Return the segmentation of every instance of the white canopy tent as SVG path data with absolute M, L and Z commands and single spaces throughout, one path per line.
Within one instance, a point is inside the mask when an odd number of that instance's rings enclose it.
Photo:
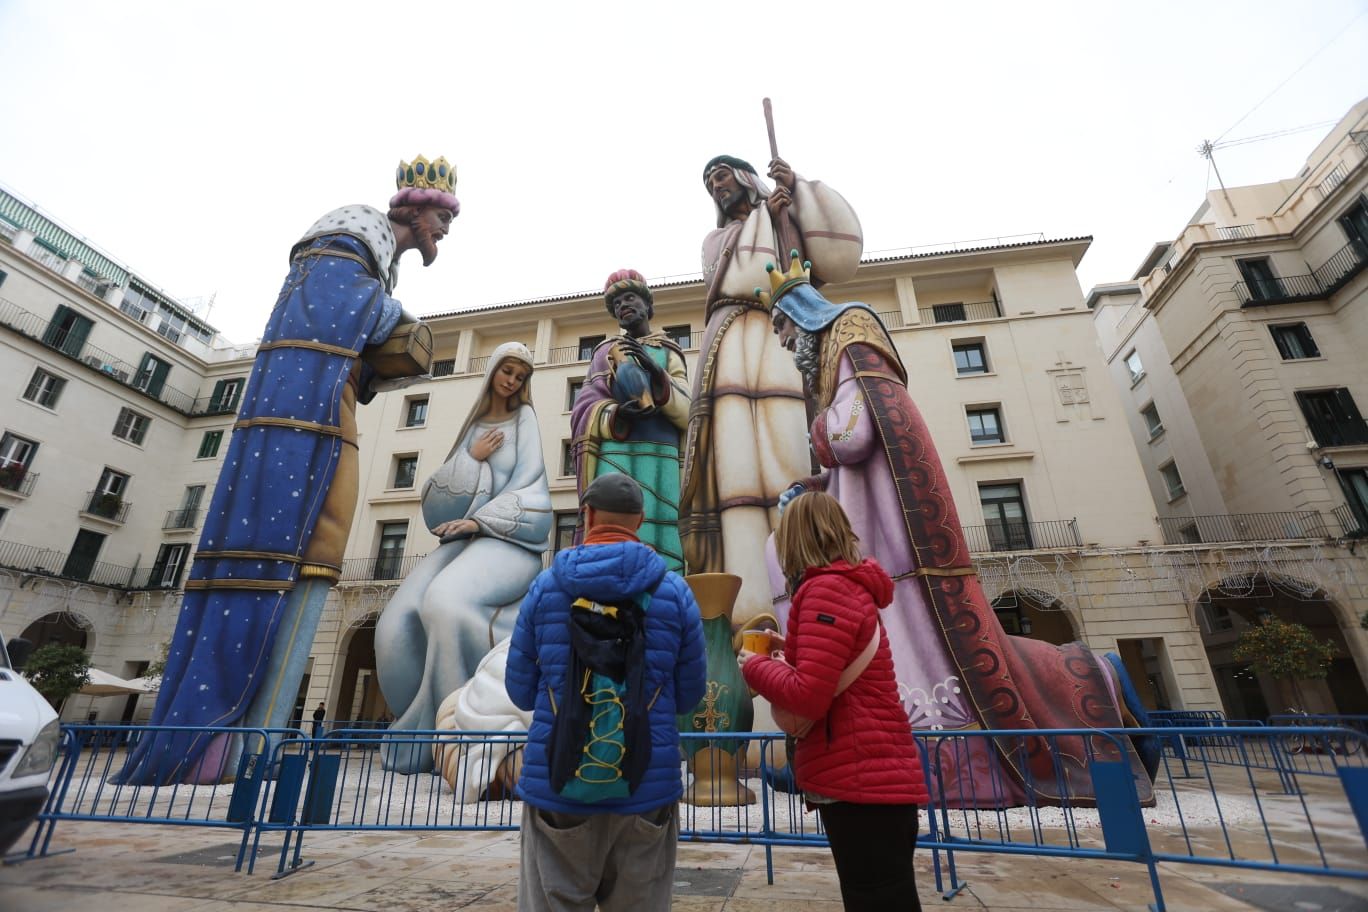
M 99 696 L 141 694 L 155 692 L 146 686 L 145 679 L 134 681 L 123 679 L 102 670 L 91 667 L 89 671 L 89 681 L 77 692 L 82 695 Z
M 129 680 L 128 684 L 141 688 L 140 692 L 145 693 L 155 693 L 159 691 L 162 677 L 158 675 L 140 677 Z

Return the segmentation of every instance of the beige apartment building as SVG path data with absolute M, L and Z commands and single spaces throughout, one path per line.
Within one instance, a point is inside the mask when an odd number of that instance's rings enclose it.
M 1182 576 L 1163 560 L 1154 506 L 1126 426 L 1126 411 L 1107 378 L 1075 271 L 1091 239 L 1041 239 L 1021 243 L 869 258 L 852 282 L 823 289 L 834 300 L 862 300 L 879 312 L 911 373 L 910 386 L 935 436 L 982 579 L 1008 628 L 1058 642 L 1081 639 L 1098 649 L 1120 649 L 1153 704 L 1210 710 L 1219 706 Z M 596 341 L 618 330 L 597 292 L 584 293 L 429 317 L 439 359 L 431 383 L 378 399 L 359 415 L 362 453 L 362 497 L 335 611 L 326 616 L 315 653 L 310 703 L 323 698 L 339 717 L 375 718 L 385 712 L 373 680 L 371 625 L 404 573 L 434 545 L 419 516 L 420 483 L 444 461 L 472 401 L 489 354 L 503 341 L 520 340 L 533 349 L 538 367 L 530 380 L 556 512 L 555 549 L 571 541 L 576 513 L 569 411 Z M 693 370 L 704 325 L 702 282 L 685 281 L 656 286 L 654 325 L 678 340 Z M 608 254 L 603 274 L 621 265 Z
M 149 282 L 14 195 L 0 189 L 0 372 L 11 388 L 0 396 L 0 628 L 9 637 L 23 635 L 39 644 L 56 640 L 87 648 L 96 667 L 125 678 L 140 675 L 174 626 L 183 580 L 249 370 L 252 350 L 229 347 L 204 320 Z M 65 714 L 130 720 L 151 710 L 152 698 L 77 697 L 68 701 Z
M 824 290 L 834 300 L 864 300 L 882 316 L 911 374 L 910 387 L 935 436 L 985 589 L 1008 630 L 1056 642 L 1081 639 L 1098 650 L 1119 650 L 1150 705 L 1194 709 L 1221 707 L 1197 621 L 1198 582 L 1180 549 L 1166 547 L 1144 469 L 1128 429 L 1132 405 L 1110 382 L 1076 272 L 1090 238 L 1036 239 L 869 257 L 851 282 Z M 219 344 L 210 328 L 164 294 L 139 309 L 129 298 L 156 290 L 17 199 L 1 208 L 0 356 L 15 387 L 13 406 L 3 410 L 3 432 L 30 445 L 9 452 L 25 469 L 0 480 L 0 624 L 9 636 L 80 639 L 102 669 L 127 676 L 154 657 L 174 626 L 181 574 L 217 472 L 251 351 Z M 437 358 L 431 381 L 380 396 L 360 410 L 361 496 L 341 582 L 330 598 L 297 707 L 325 702 L 333 718 L 375 720 L 388 714 L 374 680 L 373 623 L 402 578 L 436 542 L 422 524 L 417 491 L 446 457 L 494 347 L 513 338 L 529 345 L 538 364 L 530 382 L 557 516 L 551 552 L 569 543 L 577 510 L 570 453 L 570 408 L 596 341 L 618 330 L 595 291 L 430 316 Z M 654 323 L 680 342 L 693 369 L 704 324 L 702 281 L 685 279 L 656 286 Z M 152 699 L 73 698 L 67 717 L 146 718 Z M 162 327 L 163 313 L 197 329 L 195 343 Z M 89 568 L 72 556 L 91 551 L 88 533 L 105 536 Z M 107 469 L 127 477 L 116 492 L 102 482 Z M 40 373 L 64 381 L 54 399 Z M 131 433 L 125 409 L 148 419 Z M 602 274 L 624 265 L 606 252 Z M 161 370 L 161 386 L 143 380 Z
M 1210 582 L 1197 601 L 1205 645 L 1228 713 L 1253 718 L 1295 707 L 1314 710 L 1368 713 L 1367 567 L 1359 542 L 1368 526 L 1368 427 L 1357 405 L 1368 399 L 1368 201 L 1368 98 L 1355 106 L 1315 148 L 1300 173 L 1284 181 L 1214 190 L 1175 241 L 1155 245 L 1131 281 L 1094 287 L 1086 299 L 1155 502 L 1166 544 L 1185 547 L 1184 561 L 1204 568 Z M 1241 629 L 1267 612 L 1306 624 L 1340 651 L 1326 681 L 1293 687 L 1256 676 L 1230 654 Z

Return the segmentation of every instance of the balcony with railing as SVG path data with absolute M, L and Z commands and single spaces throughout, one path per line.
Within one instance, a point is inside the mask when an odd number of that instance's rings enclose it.
M 1319 299 L 1325 297 L 1325 291 L 1314 274 L 1284 276 L 1236 283 L 1233 289 L 1242 306 L 1254 306 L 1286 303 Z
M 1368 444 L 1368 423 L 1364 419 L 1345 416 L 1341 415 L 1332 419 L 1315 414 L 1308 414 L 1304 411 L 1304 415 L 1313 438 L 1319 448 L 1329 447 L 1352 446 Z
M 121 524 L 125 523 L 131 505 L 118 495 L 103 491 L 94 490 L 89 492 L 82 512 L 88 515 L 98 517 L 113 522 Z
M 1360 241 L 1351 241 L 1333 255 L 1312 273 L 1327 295 L 1337 291 L 1361 272 L 1368 263 L 1368 246 Z
M 1062 549 L 1077 549 L 1083 546 L 1076 519 L 1048 521 L 1008 521 L 992 522 L 985 525 L 963 527 L 970 553 Z
M 1359 538 L 1368 536 L 1368 524 L 1346 503 L 1332 511 L 1339 525 L 1343 537 L 1350 538 Z
M 53 271 L 59 273 L 64 272 L 67 264 L 66 258 L 54 252 L 49 250 L 37 243 L 33 243 L 28 250 L 29 257 Z
M 230 396 L 218 396 L 198 397 L 194 399 L 189 411 L 190 417 L 196 417 L 232 414 L 236 412 L 240 403 L 240 397 L 235 393 Z
M 1216 237 L 1221 240 L 1249 239 L 1256 236 L 1256 230 L 1254 224 L 1240 224 L 1242 225 L 1224 226 L 1216 226 Z
M 990 300 L 975 302 L 958 302 L 918 307 L 922 324 L 934 324 L 981 321 L 1001 318 L 1003 315 L 998 300 Z
M 1164 543 L 1169 545 L 1321 539 L 1332 537 L 1322 514 L 1315 511 L 1289 511 L 1256 513 L 1197 515 L 1159 518 Z
M 403 580 L 426 555 L 394 555 L 384 554 L 376 557 L 343 559 L 339 582 L 382 582 Z
M 191 414 L 196 400 L 190 394 L 164 384 L 158 389 L 152 388 L 150 374 L 139 371 L 137 366 L 86 342 L 84 338 L 54 324 L 51 319 L 28 311 L 5 299 L 0 299 L 0 325 L 44 345 L 64 356 L 89 368 L 100 372 L 117 382 L 186 415 Z
M 0 567 L 42 577 L 83 582 L 115 589 L 128 590 L 140 590 L 174 588 L 162 584 L 162 569 L 156 567 L 138 568 L 91 560 L 86 556 L 7 541 L 0 541 Z
M 1317 188 L 1323 199 L 1329 196 L 1348 176 L 1350 169 L 1347 162 L 1341 161 L 1318 183 Z
M 125 298 L 120 303 L 119 307 L 121 312 L 139 322 L 139 323 L 147 324 L 152 312 L 132 302 Z
M 0 490 L 21 497 L 26 497 L 31 494 L 39 474 L 28 470 L 26 466 L 16 463 L 0 466 Z
M 200 512 L 197 507 L 187 509 L 175 509 L 168 512 L 162 529 L 167 530 L 193 529 L 197 526 Z
M 548 353 L 547 364 L 554 365 L 573 363 L 580 361 L 588 361 L 594 347 L 583 348 L 577 345 L 552 347 Z
M 77 284 L 96 297 L 102 298 L 109 286 L 108 282 L 100 277 L 83 271 L 77 278 Z

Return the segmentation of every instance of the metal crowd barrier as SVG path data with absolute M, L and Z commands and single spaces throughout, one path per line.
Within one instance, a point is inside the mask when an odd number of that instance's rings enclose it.
M 976 738 L 1003 738 L 1006 732 L 970 732 L 918 739 L 928 747 L 924 755 L 936 789 L 930 810 L 931 832 L 918 845 L 932 850 L 937 887 L 947 899 L 963 888 L 954 864 L 954 853 L 964 851 L 1129 861 L 1148 867 L 1157 910 L 1165 909 L 1157 865 L 1163 863 L 1197 864 L 1368 879 L 1368 761 L 1363 750 L 1326 755 L 1332 774 L 1293 764 L 1279 746 L 1284 731 L 1268 727 L 1221 725 L 1214 735 L 1211 727 L 1167 727 L 1067 733 L 1081 735 L 1096 805 L 1068 798 L 1054 807 L 1038 805 L 1003 809 L 954 809 L 959 795 L 945 787 L 949 777 L 935 777 L 937 760 L 949 750 L 967 754 Z M 1189 745 L 1186 761 L 1164 754 L 1155 784 L 1153 806 L 1142 807 L 1128 765 L 1113 759 L 1125 737 L 1174 736 Z M 1304 737 L 1326 741 L 1353 740 L 1365 747 L 1364 735 L 1341 728 L 1299 728 Z M 1051 756 L 1061 752 L 1054 743 L 1065 731 L 1040 731 L 1033 734 L 1050 742 Z M 1065 781 L 1033 784 L 1027 780 L 1027 794 L 1043 785 L 1064 794 Z M 943 884 L 939 852 L 946 852 L 949 885 Z M 991 786 L 1002 776 L 990 768 L 985 775 Z M 1207 750 L 1211 738 L 1221 738 L 1221 751 Z
M 948 900 L 964 887 L 955 863 L 960 851 L 1137 863 L 1147 867 L 1157 909 L 1164 910 L 1159 863 L 1186 863 L 1368 879 L 1368 736 L 1348 728 L 1319 726 L 1240 726 L 1226 724 L 1142 729 L 917 733 L 931 799 L 919 846 L 931 852 L 937 888 Z M 109 747 L 98 726 L 68 726 L 49 799 L 26 857 L 48 855 L 54 826 L 64 820 L 154 823 L 236 829 L 242 833 L 236 866 L 252 872 L 262 835 L 278 833 L 283 839 L 274 877 L 308 867 L 303 848 L 309 832 L 517 830 L 521 808 L 510 793 L 524 733 L 427 731 L 398 733 L 338 728 L 314 739 L 295 731 L 212 729 L 207 733 L 242 735 L 255 744 L 272 741 L 269 752 L 243 750 L 234 781 L 216 785 L 131 786 L 108 782 L 122 766 L 127 748 Z M 681 771 L 688 785 L 681 810 L 681 841 L 762 844 L 772 884 L 774 847 L 827 845 L 818 817 L 794 790 L 778 732 L 728 736 L 684 735 Z M 1129 737 L 1175 737 L 1187 745 L 1185 760 L 1162 755 L 1151 806 L 1143 807 L 1124 748 Z M 405 776 L 384 766 L 434 756 L 436 769 Z M 1302 738 L 1302 753 L 1288 754 L 1287 738 Z M 1004 773 L 1007 763 L 1023 772 L 1020 777 Z
M 6 863 L 54 854 L 49 847 L 58 821 L 94 821 L 208 827 L 240 830 L 242 834 L 234 870 L 241 871 L 248 842 L 258 824 L 261 807 L 271 794 L 271 777 L 263 760 L 270 754 L 270 745 L 304 737 L 298 730 L 230 727 L 71 724 L 63 726 L 58 760 L 49 783 L 50 794 L 40 815 L 28 851 L 6 859 Z M 148 734 L 194 733 L 211 739 L 223 738 L 208 754 L 195 778 L 203 781 L 158 786 L 115 782 L 133 748 Z

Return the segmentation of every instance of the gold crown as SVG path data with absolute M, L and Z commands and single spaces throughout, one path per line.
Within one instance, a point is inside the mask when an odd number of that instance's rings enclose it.
M 396 172 L 396 189 L 401 190 L 408 188 L 431 189 L 452 193 L 456 185 L 456 169 L 442 156 L 431 162 L 419 154 L 411 163 L 401 161 Z
M 769 263 L 766 267 L 771 287 L 770 291 L 766 292 L 757 287 L 754 292 L 763 305 L 768 306 L 798 285 L 810 283 L 811 262 L 800 259 L 799 251 L 795 249 L 790 251 L 791 263 L 788 273 L 780 272 L 775 263 Z

